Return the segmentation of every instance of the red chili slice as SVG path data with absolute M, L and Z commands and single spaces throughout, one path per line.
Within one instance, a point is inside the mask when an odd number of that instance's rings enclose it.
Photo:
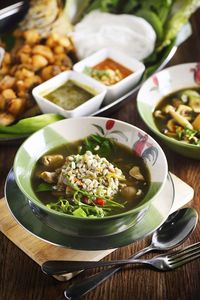
M 104 206 L 106 203 L 106 201 L 104 199 L 100 198 L 96 198 L 95 201 L 96 204 L 100 206 Z

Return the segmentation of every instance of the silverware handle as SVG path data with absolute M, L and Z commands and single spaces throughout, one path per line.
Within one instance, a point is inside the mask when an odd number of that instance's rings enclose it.
M 134 259 L 115 260 L 107 261 L 92 261 L 62 260 L 50 260 L 43 263 L 42 267 L 42 271 L 47 274 L 50 275 L 60 275 L 77 271 L 79 271 L 100 267 L 108 267 L 115 266 L 117 267 L 129 264 L 140 263 L 138 264 L 142 263 L 142 260 L 138 260 L 134 258 Z
M 120 267 L 114 267 L 101 271 L 94 275 L 87 278 L 80 283 L 72 285 L 67 289 L 64 291 L 64 295 L 66 299 L 71 299 L 69 300 L 77 299 L 91 291 L 106 280 L 114 274 L 119 270 L 122 268 Z
M 43 272 L 49 275 L 62 275 L 68 273 L 94 268 L 99 267 L 116 266 L 125 265 L 131 263 L 135 263 L 139 261 L 137 261 L 131 260 L 133 261 L 123 260 L 115 260 L 111 261 L 83 261 L 79 263 L 78 261 L 49 261 L 44 263 L 42 267 Z
M 87 278 L 80 283 L 76 284 L 73 285 L 64 291 L 64 295 L 66 299 L 75 299 L 80 297 L 86 294 L 91 291 L 110 277 L 122 268 L 123 267 L 113 267 L 106 270 L 101 271 L 94 275 Z M 153 248 L 150 246 L 143 249 L 136 254 L 129 257 L 129 259 L 134 259 L 138 258 L 146 253 L 151 251 Z
M 93 268 L 97 267 L 116 266 L 125 265 L 131 263 L 140 263 L 140 261 L 137 261 L 133 260 L 133 257 L 135 260 L 136 256 L 134 256 L 136 255 L 132 256 L 132 261 L 131 260 L 130 262 L 131 258 L 123 260 L 103 261 L 53 261 L 46 261 L 42 266 L 42 271 L 47 274 L 50 275 L 61 275 L 72 272 L 84 270 Z M 143 249 L 141 255 L 145 253 Z M 138 257 L 139 254 L 138 252 L 137 257 Z M 150 250 L 145 250 L 148 251 Z

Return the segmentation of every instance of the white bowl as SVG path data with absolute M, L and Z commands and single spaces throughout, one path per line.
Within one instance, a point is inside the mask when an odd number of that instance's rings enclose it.
M 99 83 L 88 77 L 83 74 L 78 73 L 74 71 L 65 71 L 39 85 L 33 89 L 32 93 L 36 101 L 40 108 L 43 113 L 57 113 L 67 118 L 74 117 L 82 116 L 86 116 L 91 114 L 98 110 L 101 105 L 106 93 L 106 89 Z M 86 90 L 90 91 L 92 90 L 96 92 L 96 95 L 87 101 L 72 110 L 66 110 L 59 106 L 46 99 L 45 96 L 62 85 L 68 81 L 68 80 L 72 80 L 84 87 Z
M 117 83 L 110 86 L 107 86 L 101 83 L 107 90 L 106 96 L 104 100 L 104 104 L 107 105 L 117 98 L 121 97 L 122 95 L 126 93 L 130 90 L 137 84 L 141 77 L 145 69 L 144 64 L 137 60 L 128 56 L 123 53 L 113 49 L 109 48 L 105 48 L 84 59 L 74 65 L 73 68 L 76 72 L 83 73 L 85 67 L 93 67 L 107 58 L 110 58 L 132 71 L 134 72 L 128 76 Z M 93 80 L 97 81 L 96 79 Z

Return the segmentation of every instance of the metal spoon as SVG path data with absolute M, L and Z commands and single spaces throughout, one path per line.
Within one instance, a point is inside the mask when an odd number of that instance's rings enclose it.
M 152 236 L 152 240 L 150 245 L 132 256 L 128 259 L 138 258 L 148 252 L 153 251 L 160 251 L 169 250 L 179 245 L 192 233 L 196 226 L 198 220 L 198 216 L 197 211 L 193 208 L 183 208 L 171 214 L 163 224 L 156 230 Z M 80 283 L 73 285 L 64 291 L 64 294 L 67 299 L 73 299 L 78 298 L 84 295 L 95 288 L 123 267 L 113 267 L 106 270 L 104 270 L 94 275 L 87 278 Z

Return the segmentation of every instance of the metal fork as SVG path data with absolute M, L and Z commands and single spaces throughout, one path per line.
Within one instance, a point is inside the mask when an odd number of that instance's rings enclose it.
M 199 257 L 200 257 L 200 242 L 193 244 L 175 252 L 172 252 L 168 254 L 164 254 L 156 256 L 153 258 L 148 260 L 142 259 L 133 259 L 105 261 L 46 261 L 42 266 L 42 271 L 50 275 L 60 275 L 68 273 L 85 269 L 89 269 L 97 267 L 103 267 L 117 265 L 115 266 L 120 266 L 128 264 L 138 264 L 147 265 L 155 269 L 162 271 L 169 271 L 177 268 Z
M 199 257 L 200 257 L 200 241 L 198 243 L 191 245 L 180 250 L 175 252 L 170 253 L 166 255 L 159 255 L 150 260 L 146 260 L 134 259 L 134 263 L 141 263 L 145 262 L 144 265 L 149 265 L 154 268 L 161 271 L 167 271 L 175 269 Z M 87 278 L 81 282 L 73 285 L 68 288 L 64 291 L 64 295 L 66 299 L 70 300 L 77 299 L 84 295 L 89 291 L 95 287 L 96 283 L 96 274 Z M 109 268 L 100 272 L 102 275 L 102 280 L 104 280 L 107 272 L 109 278 L 110 272 L 115 268 Z M 99 272 L 98 275 L 98 282 L 99 284 Z

